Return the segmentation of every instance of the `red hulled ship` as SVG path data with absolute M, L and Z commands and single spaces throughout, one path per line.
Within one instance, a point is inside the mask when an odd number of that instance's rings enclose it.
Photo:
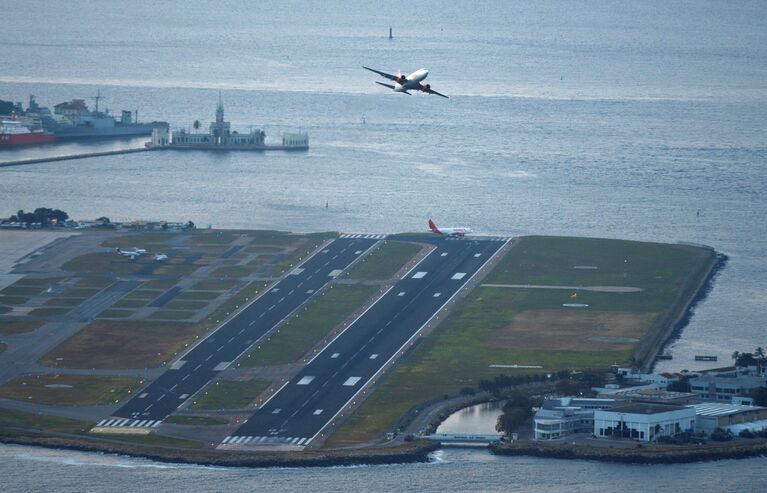
M 0 121 L 0 148 L 4 147 L 50 143 L 55 141 L 55 135 L 41 130 L 33 130 L 23 123 L 16 120 L 15 116 L 13 113 L 10 120 L 4 120 Z

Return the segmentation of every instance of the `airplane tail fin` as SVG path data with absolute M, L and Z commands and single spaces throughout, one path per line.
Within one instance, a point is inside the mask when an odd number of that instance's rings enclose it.
M 429 227 L 432 232 L 439 234 L 441 234 L 441 233 L 432 219 L 430 218 L 428 222 Z

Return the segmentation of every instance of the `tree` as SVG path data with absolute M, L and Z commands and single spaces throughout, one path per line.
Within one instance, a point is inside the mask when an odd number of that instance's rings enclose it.
M 733 360 L 737 360 L 739 358 L 740 354 L 740 352 L 738 351 L 734 351 L 731 357 L 732 357 Z
M 199 120 L 195 120 L 193 123 L 193 127 L 195 130 L 199 130 L 200 126 L 200 122 Z
M 764 359 L 765 358 L 765 354 L 763 348 L 761 347 L 757 347 L 754 353 L 754 355 L 760 359 Z
M 759 366 L 759 363 L 752 353 L 743 352 L 745 353 L 740 353 L 734 364 L 738 367 Z
M 767 407 L 767 387 L 759 387 L 752 390 L 751 393 L 753 400 L 754 405 L 759 406 L 763 406 Z

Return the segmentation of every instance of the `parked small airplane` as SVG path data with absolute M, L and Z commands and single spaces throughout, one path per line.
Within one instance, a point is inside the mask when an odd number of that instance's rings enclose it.
M 164 254 L 156 254 L 153 258 L 157 261 L 163 261 L 168 259 L 168 255 Z
M 429 219 L 428 224 L 431 231 L 437 234 L 451 237 L 455 236 L 459 237 L 463 237 L 467 234 L 472 233 L 471 229 L 464 227 L 438 228 L 432 219 Z
M 123 250 L 119 248 L 116 248 L 116 252 L 123 256 L 129 257 L 132 261 L 133 260 L 137 257 L 143 255 L 147 251 L 142 249 L 127 250 Z
M 445 98 L 449 97 L 436 91 L 432 90 L 430 84 L 422 84 L 421 82 L 428 76 L 429 72 L 427 69 L 419 69 L 407 76 L 403 76 L 398 69 L 396 75 L 390 74 L 367 67 L 363 66 L 363 68 L 377 74 L 394 82 L 394 85 L 376 81 L 376 83 L 383 86 L 391 89 L 396 92 L 404 93 L 410 95 L 409 90 L 417 90 L 425 93 L 437 95 Z

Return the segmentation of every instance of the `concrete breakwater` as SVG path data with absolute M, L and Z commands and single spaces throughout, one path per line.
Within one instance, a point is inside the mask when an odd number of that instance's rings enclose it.
M 136 148 L 115 150 L 90 153 L 85 153 L 45 157 L 12 161 L 0 162 L 0 167 L 7 167 L 43 163 L 98 157 L 151 151 L 156 149 L 143 147 L 145 148 Z
M 346 450 L 327 450 L 292 452 L 243 452 L 221 451 L 210 449 L 186 449 L 157 445 L 143 445 L 79 437 L 46 435 L 29 432 L 2 432 L 0 436 L 0 443 L 43 447 L 67 450 L 116 454 L 149 459 L 158 462 L 188 464 L 207 466 L 242 467 L 264 468 L 271 467 L 321 467 L 428 462 L 429 454 L 441 448 L 439 444 L 429 441 L 421 441 L 407 442 L 399 446 L 383 448 Z
M 752 457 L 767 455 L 767 439 L 752 439 L 720 443 L 711 443 L 703 445 L 675 446 L 637 445 L 631 448 L 614 448 L 603 446 L 560 444 L 542 444 L 530 441 L 496 444 L 489 445 L 489 449 L 496 455 L 519 456 L 532 456 L 549 458 L 591 460 L 607 462 L 657 464 L 683 463 Z

